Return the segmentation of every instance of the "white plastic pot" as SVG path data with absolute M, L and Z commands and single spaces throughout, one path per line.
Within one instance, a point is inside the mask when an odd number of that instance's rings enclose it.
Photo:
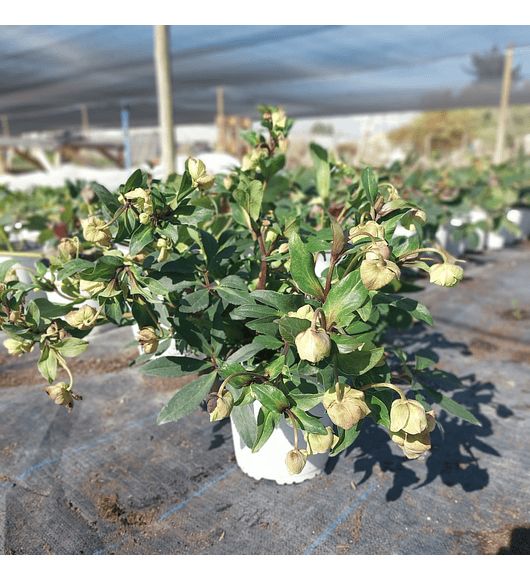
M 283 419 L 281 423 L 274 431 L 265 444 L 255 453 L 245 445 L 238 432 L 233 421 L 231 423 L 236 461 L 241 470 L 249 476 L 257 480 L 265 479 L 274 481 L 279 484 L 299 483 L 319 475 L 325 468 L 330 452 L 307 456 L 307 463 L 301 473 L 296 475 L 290 475 L 285 460 L 287 455 L 294 447 L 294 431 L 292 425 Z M 322 417 L 323 424 L 330 427 L 332 424 L 322 405 L 318 405 L 311 413 Z M 305 442 L 302 431 L 298 430 L 299 449 L 305 449 Z M 261 404 L 256 401 L 252 406 L 256 418 Z
M 160 355 L 154 355 L 151 360 L 158 358 L 170 356 L 174 356 L 178 357 L 185 356 L 191 356 L 191 353 L 183 353 L 176 348 L 176 344 L 173 338 L 169 347 Z M 138 324 L 133 324 L 131 327 L 133 334 L 135 340 L 137 340 L 139 335 L 140 329 Z M 141 356 L 145 353 L 142 348 L 139 344 L 138 351 Z
M 530 235 L 530 208 L 513 208 L 507 212 L 507 219 L 516 224 L 520 228 L 521 232 L 521 237 L 526 240 Z
M 460 257 L 465 253 L 466 249 L 466 244 L 464 240 L 458 242 L 454 242 L 451 238 L 451 232 L 455 223 L 453 226 L 441 225 L 437 230 L 435 236 L 436 239 L 445 250 L 450 254 L 455 257 Z
M 35 270 L 37 258 L 17 255 L 8 256 L 10 255 L 6 255 L 4 256 L 0 256 L 0 263 L 11 260 L 16 260 L 15 271 L 19 280 L 26 284 L 31 284 L 31 277 L 29 272 L 24 268 L 30 268 L 31 270 Z M 28 300 L 44 297 L 45 293 L 41 291 L 33 291 L 28 296 Z

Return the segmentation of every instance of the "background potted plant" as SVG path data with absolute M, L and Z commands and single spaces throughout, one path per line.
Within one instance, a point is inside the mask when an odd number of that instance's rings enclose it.
M 159 414 L 158 423 L 180 420 L 205 402 L 212 421 L 231 417 L 236 435 L 257 457 L 286 424 L 291 434 L 288 449 L 275 454 L 271 472 L 248 473 L 286 483 L 313 476 L 322 468 L 311 464 L 315 455 L 336 455 L 354 443 L 366 419 L 381 425 L 409 459 L 417 457 L 430 448 L 430 433 L 436 425 L 432 402 L 468 421 L 478 423 L 469 412 L 422 380 L 422 373 L 430 362 L 420 353 L 412 370 L 402 352 L 382 343 L 387 326 L 398 318 L 433 323 L 426 306 L 404 295 L 409 273 L 425 272 L 433 283 L 452 287 L 462 278 L 463 270 L 446 251 L 424 246 L 421 234 L 426 217 L 420 206 L 401 197 L 393 185 L 380 183 L 370 167 L 359 173 L 334 161 L 323 148 L 312 147 L 315 203 L 300 203 L 300 192 L 283 172 L 288 135 L 292 122 L 281 109 L 261 106 L 262 130 L 244 133 L 252 148 L 240 167 L 223 176 L 211 176 L 202 162 L 189 158 L 184 173 L 160 182 L 137 170 L 115 193 L 92 183 L 99 202 L 89 205 L 89 215 L 79 220 L 79 229 L 63 240 L 47 265 L 39 262 L 29 284 L 9 274 L 10 262 L 0 265 L 0 316 L 8 350 L 16 356 L 39 347 L 38 369 L 48 382 L 47 394 L 70 411 L 82 395 L 76 392 L 67 360 L 88 348 L 87 335 L 98 324 L 139 325 L 137 340 L 143 352 L 135 362 L 141 373 L 166 377 L 190 376 L 190 382 L 176 392 Z M 45 298 L 32 299 L 32 292 L 49 287 L 60 284 L 62 294 L 72 300 L 57 305 Z M 393 237 L 398 223 L 416 227 L 414 236 Z M 321 272 L 314 271 L 318 255 L 328 252 L 329 262 Z M 392 356 L 403 367 L 397 381 L 392 373 Z M 70 379 L 56 383 L 58 367 L 66 369 Z M 340 191 L 340 210 L 333 206 L 336 191 Z M 88 293 L 97 305 L 84 304 Z M 174 344 L 180 356 L 169 350 Z

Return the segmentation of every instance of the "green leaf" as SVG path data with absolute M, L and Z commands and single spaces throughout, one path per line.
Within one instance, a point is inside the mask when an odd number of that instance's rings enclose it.
M 226 362 L 235 363 L 242 363 L 249 360 L 256 354 L 265 348 L 263 345 L 255 342 L 251 343 L 243 346 L 236 351 L 226 359 Z
M 208 308 L 209 302 L 209 291 L 206 287 L 191 293 L 183 295 L 179 308 L 181 312 L 190 313 L 194 313 L 202 311 Z
M 319 196 L 324 199 L 328 198 L 330 186 L 330 168 L 327 151 L 322 147 L 315 143 L 310 143 L 310 153 L 313 161 L 316 181 L 316 188 Z
M 367 351 L 360 350 L 345 354 L 337 354 L 337 364 L 340 371 L 349 376 L 358 376 L 365 373 L 376 365 L 382 359 L 384 352 L 384 348 L 382 347 Z
M 252 392 L 260 403 L 269 410 L 278 413 L 282 413 L 285 409 L 290 407 L 289 402 L 281 390 L 269 383 L 264 383 L 262 384 L 252 384 L 251 388 Z
M 303 296 L 292 294 L 282 294 L 269 290 L 256 290 L 251 293 L 251 295 L 254 299 L 280 311 L 285 314 L 292 312 L 296 312 L 296 310 L 305 304 L 305 300 Z
M 41 319 L 42 318 L 50 320 L 64 316 L 70 312 L 72 308 L 70 304 L 63 305 L 51 303 L 48 299 L 44 298 L 38 298 L 33 300 L 39 309 Z
M 90 269 L 94 269 L 94 263 L 83 259 L 73 259 L 62 266 L 62 268 L 58 271 L 56 276 L 58 281 L 61 281 L 66 278 L 70 277 L 74 274 Z
M 210 265 L 219 248 L 218 242 L 214 236 L 205 230 L 189 228 L 188 232 L 191 238 L 198 244 L 205 259 L 208 265 Z
M 424 349 L 415 353 L 415 372 L 420 371 L 438 362 L 439 358 L 437 354 L 432 351 Z
M 271 411 L 265 407 L 261 406 L 258 413 L 257 422 L 257 432 L 256 439 L 252 447 L 252 453 L 257 452 L 267 441 L 272 434 L 276 426 L 282 419 L 282 415 Z
M 256 318 L 273 317 L 277 317 L 281 316 L 281 313 L 274 309 L 267 306 L 253 304 L 249 305 L 248 304 L 237 307 L 234 311 L 234 314 L 243 318 Z
M 30 325 L 36 329 L 39 329 L 41 320 L 39 307 L 34 300 L 31 300 L 28 305 L 27 310 L 26 316 L 26 320 Z
M 250 294 L 247 290 L 241 290 L 230 287 L 219 286 L 215 288 L 215 291 L 219 296 L 221 298 L 228 303 L 238 306 L 247 306 L 251 309 L 255 303 Z
M 334 456 L 346 449 L 354 442 L 361 432 L 362 425 L 364 421 L 364 418 L 360 421 L 349 430 L 345 430 L 339 427 L 337 428 L 338 430 L 339 438 L 337 443 L 330 452 L 330 457 Z
M 152 224 L 140 224 L 136 230 L 133 233 L 130 240 L 129 249 L 129 254 L 133 256 L 139 253 L 146 246 L 154 240 L 154 232 Z
M 321 403 L 323 398 L 324 393 L 310 393 L 292 392 L 292 390 L 289 394 L 290 399 L 292 399 L 295 403 L 297 408 L 305 411 L 309 411 L 317 405 Z
M 121 206 L 120 202 L 118 200 L 118 196 L 114 194 L 109 191 L 102 185 L 92 181 L 91 186 L 98 197 L 100 201 L 108 210 L 111 215 L 115 213 Z
M 214 372 L 201 376 L 182 387 L 171 399 L 158 415 L 157 424 L 161 425 L 168 422 L 176 421 L 194 411 L 204 399 L 210 391 L 216 379 L 217 372 Z
M 0 264 L 0 282 L 3 282 L 7 273 L 13 266 L 17 265 L 17 260 L 13 259 L 8 259 Z
M 364 344 L 355 337 L 343 334 L 337 334 L 333 333 L 329 336 L 337 346 L 338 352 L 342 354 L 350 353 L 359 349 Z
M 262 335 L 267 335 L 270 337 L 276 337 L 279 332 L 279 328 L 277 322 L 277 316 L 270 316 L 245 322 L 245 326 L 249 329 L 254 330 Z
M 343 319 L 348 317 L 365 302 L 368 293 L 361 280 L 359 270 L 355 270 L 331 286 L 324 304 L 323 309 L 326 317 L 326 321 L 328 328 L 331 323 L 335 322 L 338 326 L 342 325 Z
M 369 203 L 373 206 L 377 198 L 378 194 L 378 185 L 377 180 L 373 171 L 369 166 L 362 171 L 361 177 L 361 181 Z
M 47 380 L 49 384 L 52 384 L 56 377 L 57 371 L 57 358 L 55 352 L 48 347 L 45 347 L 42 351 L 39 360 L 37 364 L 39 371 L 43 377 Z
M 142 172 L 139 168 L 130 175 L 125 184 L 124 189 L 124 194 L 135 189 L 141 187 L 143 178 L 142 177 Z
M 238 204 L 240 208 L 244 210 L 252 220 L 257 221 L 259 218 L 263 196 L 263 185 L 259 180 L 255 180 L 246 185 L 240 184 L 233 194 L 235 200 Z
M 326 428 L 318 417 L 312 415 L 301 409 L 297 407 L 292 407 L 291 410 L 292 414 L 295 416 L 297 427 L 307 432 L 320 434 L 325 435 L 327 432 Z
M 294 280 L 301 291 L 322 300 L 324 299 L 324 290 L 319 279 L 315 273 L 315 264 L 313 254 L 308 251 L 300 237 L 296 232 L 292 232 L 289 238 L 289 250 L 291 258 L 291 273 Z
M 85 351 L 89 345 L 88 342 L 81 339 L 71 337 L 53 344 L 53 348 L 60 352 L 62 356 L 69 358 L 77 356 Z
M 157 376 L 167 378 L 175 378 L 197 373 L 206 369 L 212 365 L 209 362 L 189 357 L 162 356 L 162 357 L 151 360 L 144 365 L 138 368 L 138 372 L 149 376 Z
M 264 373 L 268 378 L 269 380 L 273 380 L 279 376 L 282 372 L 283 368 L 285 364 L 285 355 L 279 355 L 272 360 L 264 369 Z
M 280 329 L 280 334 L 285 341 L 291 346 L 295 346 L 295 339 L 297 335 L 307 329 L 311 324 L 309 320 L 286 316 L 276 321 Z
M 275 350 L 283 346 L 283 342 L 272 336 L 266 335 L 260 335 L 254 338 L 253 342 L 258 343 L 263 345 L 265 349 Z
M 253 405 L 247 403 L 246 405 L 234 406 L 230 415 L 241 438 L 246 446 L 251 450 L 257 437 L 257 430 L 256 417 L 254 416 Z
M 389 429 L 390 427 L 390 423 L 389 406 L 392 402 L 392 396 L 390 393 L 390 401 L 386 402 L 384 401 L 386 393 L 384 392 L 374 394 L 369 392 L 365 392 L 365 402 L 371 411 L 370 416 L 375 423 L 380 424 Z
M 392 294 L 388 294 L 381 292 L 372 292 L 372 299 L 374 304 L 383 303 L 391 305 L 404 310 L 417 319 L 425 322 L 431 326 L 433 325 L 433 320 L 431 315 L 426 306 L 415 300 L 398 295 Z

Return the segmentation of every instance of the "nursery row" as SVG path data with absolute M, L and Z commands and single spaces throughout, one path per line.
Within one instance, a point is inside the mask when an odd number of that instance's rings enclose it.
M 141 353 L 134 364 L 141 373 L 164 377 L 189 377 L 190 381 L 174 394 L 159 414 L 158 423 L 179 420 L 205 402 L 212 421 L 230 417 L 236 434 L 255 458 L 288 426 L 288 446 L 275 455 L 282 475 L 264 475 L 286 483 L 315 475 L 322 466 L 320 456 L 336 455 L 353 444 L 365 420 L 379 424 L 410 459 L 430 449 L 430 433 L 437 426 L 436 412 L 440 409 L 476 424 L 476 417 L 442 392 L 441 386 L 458 380 L 433 368 L 435 356 L 422 351 L 409 355 L 384 341 L 388 327 L 409 328 L 417 321 L 434 324 L 426 306 L 406 295 L 417 288 L 418 277 L 449 288 L 460 281 L 464 272 L 455 257 L 435 242 L 438 228 L 454 209 L 469 208 L 439 194 L 440 182 L 427 187 L 424 176 L 405 177 L 400 168 L 361 171 L 334 160 L 324 148 L 311 144 L 313 167 L 289 173 L 284 171 L 287 137 L 293 121 L 279 108 L 261 107 L 263 131 L 243 133 L 252 149 L 240 166 L 225 175 L 210 175 L 201 160 L 188 159 L 184 173 L 160 182 L 137 170 L 114 193 L 99 185 L 69 187 L 69 198 L 54 221 L 40 213 L 43 257 L 28 271 L 17 266 L 18 254 L 0 264 L 0 326 L 8 337 L 4 344 L 13 356 L 39 349 L 38 369 L 49 385 L 45 391 L 55 403 L 68 409 L 90 404 L 90 393 L 76 393 L 68 361 L 89 348 L 88 334 L 101 325 L 132 326 Z M 243 469 L 256 477 L 263 477 L 260 466 Z M 36 223 L 19 212 L 24 228 Z M 60 368 L 68 374 L 68 381 L 57 381 Z M 11 192 L 4 192 L 4 201 L 13 203 Z M 484 187 L 494 188 L 491 175 Z M 419 181 L 426 192 L 419 196 Z

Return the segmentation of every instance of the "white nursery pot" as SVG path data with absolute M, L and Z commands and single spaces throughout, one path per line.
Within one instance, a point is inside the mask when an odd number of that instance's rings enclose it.
M 16 260 L 15 271 L 19 280 L 26 284 L 31 284 L 31 277 L 29 272 L 25 269 L 23 267 L 29 268 L 35 271 L 37 258 L 15 255 L 11 256 L 7 255 L 5 256 L 0 256 L 0 263 L 10 260 Z M 28 296 L 28 301 L 34 299 L 44 297 L 45 293 L 39 290 L 31 292 Z
M 173 339 L 169 347 L 160 355 L 154 355 L 151 360 L 158 358 L 170 356 L 180 357 L 183 356 L 191 356 L 191 353 L 183 353 L 176 348 L 175 340 Z M 137 340 L 139 335 L 140 330 L 139 325 L 135 323 L 131 326 L 133 334 L 135 340 Z M 139 355 L 145 354 L 140 344 L 138 348 Z
M 530 235 L 530 208 L 513 208 L 507 212 L 507 219 L 513 222 L 520 228 L 521 232 L 521 237 L 526 240 Z
M 299 483 L 319 475 L 325 468 L 330 452 L 307 456 L 307 463 L 301 473 L 296 475 L 290 475 L 285 460 L 287 455 L 294 447 L 294 431 L 291 423 L 283 419 L 264 445 L 255 453 L 245 445 L 238 432 L 232 419 L 231 424 L 236 461 L 240 469 L 249 476 L 257 480 L 265 479 L 274 481 L 279 484 Z M 325 426 L 331 426 L 332 424 L 322 405 L 318 405 L 311 413 L 322 417 L 322 421 Z M 298 440 L 300 449 L 305 449 L 305 442 L 302 431 L 298 428 Z M 256 401 L 252 406 L 256 418 L 261 404 Z
M 453 256 L 458 257 L 462 256 L 465 252 L 466 248 L 466 244 L 464 240 L 458 242 L 454 242 L 450 236 L 452 228 L 451 226 L 441 225 L 436 232 L 435 237 L 442 247 Z

